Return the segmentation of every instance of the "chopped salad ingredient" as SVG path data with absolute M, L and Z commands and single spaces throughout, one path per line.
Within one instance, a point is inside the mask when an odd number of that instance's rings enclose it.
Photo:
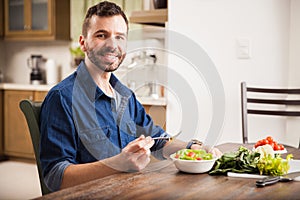
M 185 160 L 209 160 L 213 159 L 213 157 L 211 153 L 207 153 L 205 150 L 201 149 L 184 149 L 177 151 L 174 157 L 175 158 Z

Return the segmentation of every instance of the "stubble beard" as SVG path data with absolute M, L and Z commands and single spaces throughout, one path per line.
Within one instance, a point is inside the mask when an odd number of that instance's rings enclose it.
M 105 72 L 113 72 L 117 70 L 123 61 L 125 57 L 125 54 L 122 55 L 120 51 L 117 52 L 117 56 L 115 56 L 119 59 L 117 60 L 116 61 L 111 63 L 103 62 L 100 58 L 108 52 L 111 52 L 111 50 L 103 49 L 105 50 L 94 51 L 96 50 L 88 50 L 87 52 L 87 56 L 90 61 L 101 70 Z

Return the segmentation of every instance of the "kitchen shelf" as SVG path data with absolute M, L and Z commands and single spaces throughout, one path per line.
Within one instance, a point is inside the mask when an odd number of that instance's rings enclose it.
M 132 23 L 137 23 L 141 24 L 150 25 L 160 26 L 164 27 L 166 22 L 168 21 L 168 9 L 155 9 L 153 10 L 135 11 L 133 11 L 129 20 Z

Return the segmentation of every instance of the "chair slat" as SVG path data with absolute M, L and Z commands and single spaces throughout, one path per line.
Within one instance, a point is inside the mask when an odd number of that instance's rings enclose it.
M 283 111 L 267 110 L 259 110 L 249 109 L 247 110 L 248 114 L 266 115 L 270 115 L 283 116 L 300 117 L 300 112 L 294 111 Z
M 285 100 L 281 99 L 283 100 L 273 99 L 262 99 L 252 98 L 248 98 L 247 101 L 248 103 L 252 103 L 267 104 L 273 104 L 290 105 L 300 105 L 300 100 Z
M 291 94 L 300 94 L 300 89 L 281 89 L 265 88 L 259 88 L 247 87 L 247 92 L 253 92 L 268 93 L 276 93 Z

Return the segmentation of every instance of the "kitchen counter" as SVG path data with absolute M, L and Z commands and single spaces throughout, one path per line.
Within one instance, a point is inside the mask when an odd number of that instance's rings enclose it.
M 12 83 L 0 83 L 0 90 L 19 90 L 38 91 L 48 91 L 55 85 L 45 85 L 47 84 L 39 85 L 26 84 Z M 139 97 L 138 95 L 137 99 L 142 103 L 140 104 L 147 105 L 162 106 L 166 106 L 167 104 L 167 102 L 165 98 L 160 98 L 144 97 Z
M 166 98 L 161 97 L 156 99 L 157 98 L 147 97 L 141 97 L 137 96 L 138 101 L 139 101 L 144 105 L 148 105 L 161 106 L 165 106 L 167 105 L 167 101 Z
M 12 83 L 0 83 L 0 89 L 5 90 L 23 90 L 40 91 L 48 91 L 54 86 L 52 85 L 45 85 L 47 84 L 39 85 L 26 84 Z

